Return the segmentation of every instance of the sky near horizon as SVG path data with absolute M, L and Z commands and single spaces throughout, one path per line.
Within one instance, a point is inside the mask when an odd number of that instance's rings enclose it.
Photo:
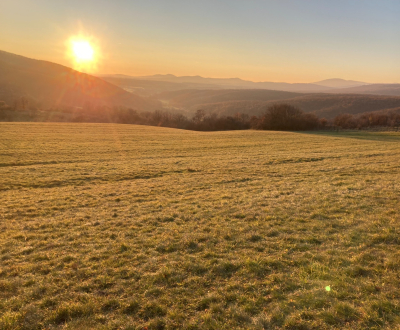
M 44 0 L 3 0 L 0 4 L 0 49 L 28 57 L 55 62 L 72 67 L 71 59 L 67 55 L 67 39 L 80 34 L 86 36 L 97 45 L 97 73 L 118 73 L 136 76 L 157 74 L 196 75 L 225 78 L 237 77 L 254 81 L 312 82 L 330 78 L 339 78 L 376 83 L 400 83 L 400 0 L 394 0 L 171 0 L 112 0 L 72 0 L 66 1 Z

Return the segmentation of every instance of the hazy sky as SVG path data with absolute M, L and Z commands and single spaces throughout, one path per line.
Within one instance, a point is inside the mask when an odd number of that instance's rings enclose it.
M 66 56 L 66 40 L 80 32 L 94 39 L 102 51 L 97 70 L 103 73 L 121 73 L 133 75 L 148 75 L 153 74 L 198 75 L 210 77 L 237 77 L 257 81 L 311 82 L 329 78 L 340 78 L 374 82 L 400 83 L 400 0 L 167 0 L 67 0 L 0 0 L 0 49 L 34 58 L 47 60 L 70 66 L 71 62 Z

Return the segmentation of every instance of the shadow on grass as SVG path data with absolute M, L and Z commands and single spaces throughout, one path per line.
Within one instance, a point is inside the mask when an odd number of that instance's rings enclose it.
M 295 132 L 299 134 L 315 135 L 331 137 L 346 138 L 365 140 L 375 141 L 390 142 L 400 142 L 400 132 L 386 131 L 388 132 L 381 132 L 359 131 L 310 131 L 306 132 Z

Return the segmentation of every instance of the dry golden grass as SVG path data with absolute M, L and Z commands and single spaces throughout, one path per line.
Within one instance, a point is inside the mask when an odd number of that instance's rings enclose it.
M 400 322 L 400 252 L 399 247 L 400 133 L 360 133 L 304 134 L 284 132 L 243 131 L 206 133 L 140 126 L 101 124 L 42 124 L 0 123 L 0 329 L 215 329 L 398 329 Z

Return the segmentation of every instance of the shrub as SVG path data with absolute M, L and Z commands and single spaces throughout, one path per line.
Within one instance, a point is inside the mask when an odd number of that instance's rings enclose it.
M 297 107 L 287 104 L 275 104 L 267 108 L 266 112 L 261 116 L 257 120 L 253 118 L 252 120 L 253 128 L 267 130 L 288 130 L 292 131 L 313 130 L 318 128 L 322 126 L 317 116 L 309 113 L 305 113 Z M 323 125 L 326 125 L 326 120 L 324 120 Z

